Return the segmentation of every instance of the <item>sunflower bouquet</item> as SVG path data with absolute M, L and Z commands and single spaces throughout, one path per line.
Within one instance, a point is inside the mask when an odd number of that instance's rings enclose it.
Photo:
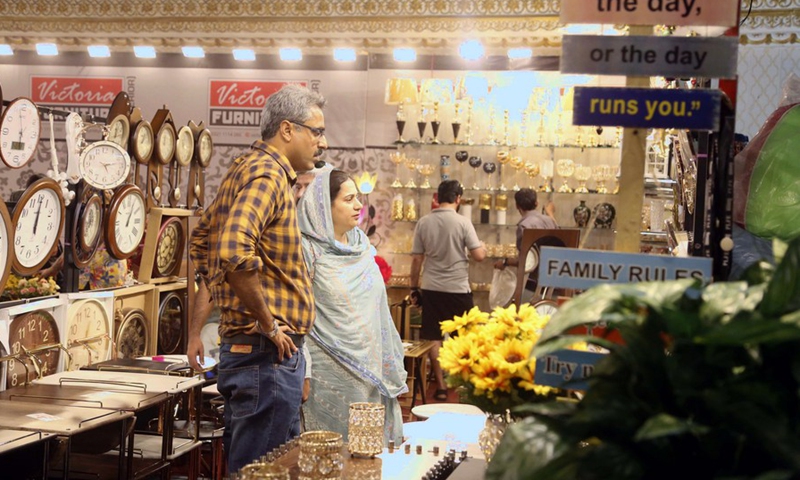
M 550 316 L 540 316 L 530 304 L 522 304 L 518 310 L 515 304 L 505 308 L 498 307 L 489 314 L 475 307 L 461 316 L 442 322 L 441 331 L 452 336 L 442 344 L 439 355 L 440 366 L 447 374 L 447 385 L 460 390 L 462 400 L 478 407 L 488 414 L 503 414 L 512 407 L 529 402 L 549 399 L 558 393 L 558 389 L 534 384 L 535 360 L 530 354 Z

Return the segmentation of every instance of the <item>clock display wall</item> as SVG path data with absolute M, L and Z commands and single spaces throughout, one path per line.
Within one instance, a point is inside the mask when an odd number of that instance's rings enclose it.
M 67 350 L 70 354 L 71 360 L 67 366 L 67 370 L 77 370 L 85 366 L 91 365 L 109 359 L 111 347 L 111 330 L 110 317 L 106 306 L 98 300 L 89 298 L 74 301 L 68 309 L 65 333 L 65 342 Z

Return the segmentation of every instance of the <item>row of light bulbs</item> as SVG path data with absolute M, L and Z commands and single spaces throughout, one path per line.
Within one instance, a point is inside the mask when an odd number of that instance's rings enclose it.
M 485 55 L 484 45 L 478 40 L 468 40 L 459 45 L 459 55 L 465 60 L 472 61 L 482 59 Z M 398 62 L 414 62 L 417 58 L 416 49 L 405 47 L 400 47 L 393 50 L 394 60 Z M 356 60 L 358 54 L 354 48 L 333 48 L 333 56 L 336 61 L 345 62 L 352 62 Z M 280 48 L 279 54 L 282 61 L 300 61 L 303 57 L 301 48 Z M 36 43 L 36 50 L 39 56 L 55 56 L 59 54 L 58 46 L 54 43 Z M 254 49 L 238 48 L 232 50 L 233 58 L 240 61 L 253 61 L 257 58 Z M 104 45 L 89 45 L 87 49 L 89 56 L 95 58 L 111 57 L 110 47 Z M 153 58 L 157 56 L 155 46 L 133 46 L 134 55 L 138 58 Z M 524 47 L 508 49 L 507 55 L 511 59 L 523 59 L 532 57 L 532 49 Z M 183 46 L 181 51 L 186 58 L 202 58 L 206 55 L 202 46 Z M 10 44 L 0 44 L 0 55 L 9 56 L 15 54 Z

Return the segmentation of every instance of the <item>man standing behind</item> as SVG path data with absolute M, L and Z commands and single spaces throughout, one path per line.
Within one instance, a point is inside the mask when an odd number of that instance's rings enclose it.
M 200 219 L 191 239 L 190 255 L 201 280 L 207 284 L 212 298 L 221 311 L 220 328 L 221 346 L 218 373 L 218 387 L 230 416 L 229 472 L 235 471 L 299 434 L 299 416 L 306 360 L 299 351 L 313 323 L 315 309 L 309 277 L 302 255 L 296 209 L 292 187 L 299 171 L 311 170 L 327 145 L 324 135 L 323 97 L 298 85 L 288 85 L 269 97 L 262 112 L 261 139 L 254 142 L 249 151 L 234 160 L 222 182 L 215 199 Z M 198 295 L 198 302 L 209 300 L 207 295 Z
M 440 322 L 463 314 L 474 306 L 468 275 L 469 265 L 467 250 L 474 260 L 481 262 L 486 256 L 486 250 L 478 238 L 471 220 L 456 213 L 464 190 L 457 180 L 444 180 L 438 187 L 439 207 L 419 220 L 414 233 L 410 278 L 413 304 L 422 307 L 422 324 L 420 332 L 421 339 L 434 341 L 434 347 L 428 352 L 437 383 L 435 398 L 439 400 L 447 400 L 447 391 L 438 357 L 442 341 Z M 423 262 L 426 268 L 420 284 L 420 275 Z

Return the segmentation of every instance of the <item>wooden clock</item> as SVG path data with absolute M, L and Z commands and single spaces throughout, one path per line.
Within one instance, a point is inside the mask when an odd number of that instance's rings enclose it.
M 182 219 L 178 217 L 168 217 L 162 224 L 158 234 L 158 238 L 156 244 L 155 259 L 153 269 L 154 275 L 158 277 L 166 277 L 177 275 L 181 266 L 183 255 L 186 249 L 186 234 Z
M 185 167 L 189 167 L 194 155 L 195 144 L 193 132 L 189 126 L 183 126 L 178 130 L 177 135 L 176 147 L 173 160 L 170 164 L 169 181 L 171 189 L 169 193 L 169 203 L 171 207 L 178 207 L 180 201 L 183 193 L 180 187 L 182 183 L 181 174 L 181 170 Z
M 190 209 L 196 209 L 198 214 L 202 213 L 204 205 L 204 171 L 210 163 L 213 153 L 213 141 L 211 133 L 205 126 L 203 122 L 197 125 L 190 121 L 189 126 L 192 130 L 194 134 L 195 146 L 189 174 L 187 207 Z
M 148 174 L 147 203 L 148 209 L 161 206 L 162 202 L 163 166 L 169 164 L 175 154 L 176 146 L 177 133 L 173 119 L 170 110 L 165 106 L 157 111 L 151 123 L 154 134 L 154 151 L 148 164 Z
M 160 303 L 158 317 L 158 353 L 163 354 L 173 354 L 178 352 L 182 345 L 183 334 L 186 315 L 186 311 L 183 291 L 173 291 L 163 295 Z
M 66 335 L 66 347 L 71 356 L 71 361 L 68 367 L 69 370 L 77 370 L 85 366 L 91 365 L 108 359 L 111 347 L 111 337 L 109 316 L 103 304 L 95 299 L 85 299 L 77 301 L 71 305 L 68 310 L 65 337 Z
M 56 250 L 63 227 L 65 208 L 60 185 L 50 178 L 41 178 L 28 187 L 16 205 L 12 217 L 13 230 L 14 259 L 13 268 L 18 274 L 26 276 L 36 273 L 40 270 Z
M 61 344 L 56 320 L 48 310 L 35 310 L 17 316 L 10 320 L 9 327 L 9 341 L 11 353 L 20 354 L 43 346 Z M 15 360 L 8 362 L 6 385 L 9 388 L 28 384 L 37 377 L 37 370 L 29 358 L 22 362 Z M 60 351 L 57 347 L 34 354 L 38 360 L 42 376 L 54 373 L 58 370 L 60 358 Z
M 104 237 L 108 251 L 113 257 L 121 260 L 131 257 L 136 251 L 145 233 L 146 207 L 144 195 L 138 187 L 132 184 L 126 184 L 119 188 L 112 198 L 106 213 L 104 224 Z
M 73 223 L 71 231 L 70 246 L 72 250 L 72 259 L 76 267 L 81 268 L 89 264 L 99 245 L 102 237 L 103 215 L 104 211 L 103 200 L 99 192 L 83 183 L 73 215 Z
M 41 122 L 38 110 L 33 101 L 25 97 L 19 97 L 11 102 L 0 117 L 0 159 L 10 168 L 16 169 L 24 167 L 34 158 L 41 131 Z
M 13 244 L 12 236 L 14 231 L 11 216 L 8 211 L 4 202 L 0 200 L 0 295 L 3 292 L 12 266 L 14 262 L 14 255 L 15 251 Z
M 130 115 L 132 104 L 129 95 L 125 92 L 121 91 L 116 96 L 109 110 L 106 121 L 108 133 L 105 139 L 120 146 L 124 151 L 128 146 L 130 131 Z
M 115 312 L 116 352 L 118 358 L 136 358 L 146 354 L 149 341 L 148 319 L 144 311 L 138 308 L 125 308 Z
M 155 135 L 151 123 L 143 118 L 141 111 L 138 107 L 134 107 L 130 116 L 130 128 L 129 153 L 134 161 L 131 183 L 135 184 L 144 190 L 147 188 L 147 183 L 140 180 L 139 167 L 148 165 L 154 151 L 154 143 Z

